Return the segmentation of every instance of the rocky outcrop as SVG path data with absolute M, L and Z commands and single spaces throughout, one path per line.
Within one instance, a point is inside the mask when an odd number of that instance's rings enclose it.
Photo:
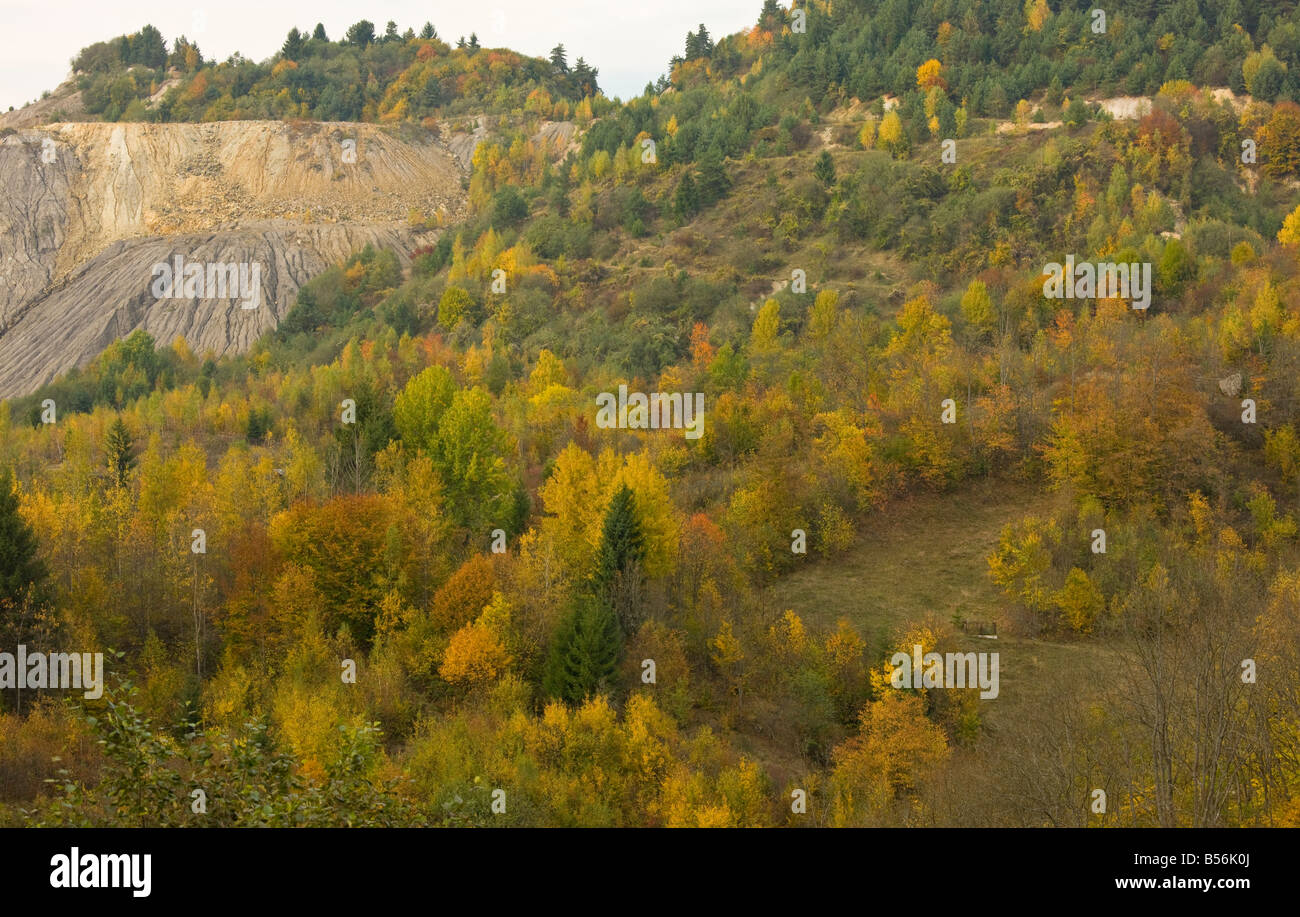
M 188 234 L 117 241 L 22 308 L 0 339 L 0 393 L 11 395 L 31 391 L 73 366 L 83 364 L 115 340 L 143 327 L 162 345 L 182 336 L 193 351 L 218 356 L 242 352 L 287 314 L 300 287 L 318 273 L 368 244 L 397 249 L 404 263 L 414 237 L 404 228 L 347 224 L 308 226 L 281 224 L 202 234 Z M 223 290 L 203 289 L 199 295 L 159 299 L 155 282 L 162 276 L 154 265 L 174 266 L 179 255 L 183 264 L 246 266 L 252 295 L 231 286 Z
M 391 132 L 372 125 L 327 123 L 220 122 L 207 124 L 53 124 L 0 137 L 0 173 L 7 191 L 0 205 L 0 398 L 29 392 L 71 366 L 84 364 L 115 338 L 144 327 L 164 343 L 182 334 L 196 352 L 240 352 L 284 315 L 300 285 L 316 273 L 369 242 L 408 252 L 420 241 L 410 227 L 438 213 L 454 220 L 464 209 L 463 170 L 445 144 L 418 128 Z M 260 264 L 260 307 L 247 310 L 230 298 L 157 299 L 152 295 L 153 266 L 179 256 L 189 263 Z

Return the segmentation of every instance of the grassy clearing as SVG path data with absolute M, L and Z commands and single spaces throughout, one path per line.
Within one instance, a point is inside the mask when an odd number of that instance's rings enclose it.
M 894 646 L 899 633 L 909 625 L 929 621 L 948 628 L 955 613 L 974 620 L 999 621 L 999 640 L 958 635 L 961 650 L 1000 653 L 1000 696 L 988 706 L 987 721 L 990 725 L 1034 703 L 1051 683 L 1070 678 L 1080 666 L 1109 650 L 1097 642 L 1059 642 L 1010 636 L 1006 633 L 1005 602 L 987 573 L 987 558 L 994 548 L 1004 525 L 1027 514 L 1050 514 L 1060 497 L 1020 484 L 992 481 L 952 493 L 925 495 L 894 503 L 878 514 L 846 553 L 827 560 L 810 557 L 808 565 L 776 582 L 767 592 L 773 614 L 791 608 L 814 630 L 825 634 L 834 628 L 839 617 L 847 618 L 865 637 L 878 658 Z

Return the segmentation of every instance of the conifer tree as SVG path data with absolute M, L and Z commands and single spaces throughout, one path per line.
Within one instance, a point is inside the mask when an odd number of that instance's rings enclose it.
M 19 500 L 11 470 L 5 469 L 0 475 L 0 611 L 7 612 L 23 603 L 33 588 L 41 585 L 49 574 L 43 562 L 37 555 L 39 541 L 19 511 Z
M 602 537 L 592 577 L 593 591 L 599 596 L 617 585 L 619 579 L 630 572 L 644 558 L 644 547 L 643 538 L 631 490 L 624 483 L 615 494 L 604 518 Z
M 134 458 L 132 454 L 133 444 L 129 431 L 119 415 L 108 431 L 105 444 L 109 469 L 116 484 L 122 487 L 126 486 L 128 473 L 134 465 Z
M 700 210 L 700 197 L 691 171 L 689 168 L 684 174 L 674 194 L 674 210 L 680 219 L 688 220 Z
M 282 47 L 281 54 L 284 59 L 297 61 L 301 55 L 305 44 L 305 38 L 295 26 L 290 30 Z
M 575 704 L 613 687 L 622 651 L 622 635 L 612 609 L 605 603 L 585 595 L 555 636 L 543 673 L 542 687 L 550 696 Z
M 731 186 L 731 181 L 724 167 L 722 150 L 715 144 L 710 146 L 700 158 L 698 163 L 699 173 L 699 201 L 702 206 L 708 206 L 723 198 Z
M 634 632 L 640 622 L 641 589 L 642 585 L 641 563 L 645 555 L 644 539 L 632 492 L 627 486 L 623 484 L 614 496 L 604 518 L 601 542 L 590 581 L 590 589 L 593 596 L 611 609 L 624 634 Z
M 835 183 L 836 175 L 834 163 L 829 151 L 824 149 L 814 165 L 813 174 L 819 183 L 828 188 Z

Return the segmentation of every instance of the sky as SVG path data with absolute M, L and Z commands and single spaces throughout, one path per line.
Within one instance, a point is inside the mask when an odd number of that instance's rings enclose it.
M 369 18 L 380 33 L 389 19 L 397 22 L 400 31 L 431 21 L 445 41 L 475 32 L 484 47 L 507 47 L 529 55 L 546 56 L 555 44 L 564 43 L 571 65 L 580 55 L 599 70 L 599 82 L 606 95 L 629 98 L 667 70 L 668 59 L 683 52 L 685 35 L 703 23 L 715 38 L 752 25 L 758 17 L 763 0 L 658 0 L 654 3 L 601 0 L 482 0 L 476 3 L 384 2 L 380 4 L 321 0 L 91 0 L 71 1 L 0 0 L 0 109 L 18 108 L 61 83 L 69 73 L 71 59 L 85 46 L 154 24 L 170 45 L 179 34 L 197 42 L 206 59 L 224 60 L 236 51 L 257 62 L 275 54 L 292 26 L 308 31 L 321 21 L 331 40 L 340 40 L 350 23 Z

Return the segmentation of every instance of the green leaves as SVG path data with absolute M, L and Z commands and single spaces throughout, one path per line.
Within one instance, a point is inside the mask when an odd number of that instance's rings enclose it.
M 543 674 L 543 689 L 552 696 L 575 705 L 594 695 L 607 692 L 613 688 L 622 651 L 622 635 L 612 608 L 605 602 L 589 597 L 584 597 L 555 637 Z

